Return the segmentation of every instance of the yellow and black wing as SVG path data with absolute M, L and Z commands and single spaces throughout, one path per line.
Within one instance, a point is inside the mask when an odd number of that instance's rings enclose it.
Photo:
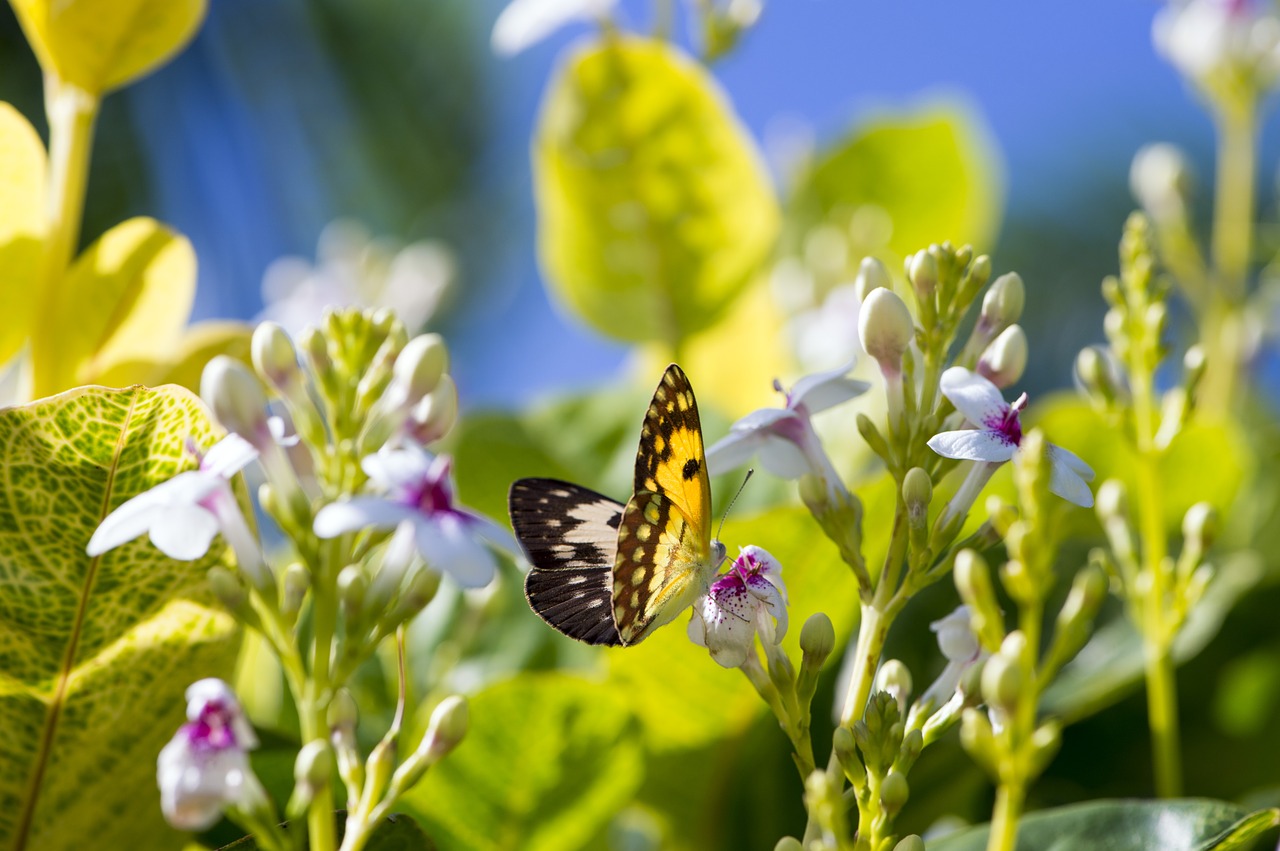
M 713 563 L 710 529 L 710 493 L 699 414 L 693 390 L 679 365 L 670 364 L 655 392 L 644 421 L 635 466 L 634 494 L 623 510 L 617 536 L 616 562 L 613 569 L 612 608 L 618 634 L 622 644 L 636 644 L 658 627 L 672 620 L 704 591 L 718 565 Z

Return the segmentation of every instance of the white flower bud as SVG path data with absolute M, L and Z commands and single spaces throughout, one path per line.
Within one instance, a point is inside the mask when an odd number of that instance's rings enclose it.
M 293 341 L 281 326 L 273 322 L 264 322 L 259 324 L 252 335 L 251 348 L 251 361 L 262 378 L 274 387 L 283 390 L 290 387 L 300 379 L 301 371 Z
M 448 366 L 448 353 L 443 337 L 433 333 L 416 336 L 406 344 L 397 357 L 393 369 L 394 377 L 392 387 L 388 392 L 402 397 L 404 405 L 411 406 L 416 404 L 438 386 Z
M 892 282 L 887 269 L 881 261 L 874 257 L 867 256 L 861 261 L 854 285 L 859 301 L 865 303 L 869 294 L 874 290 L 879 288 L 890 289 Z
M 918 298 L 923 301 L 932 298 L 938 284 L 938 265 L 936 257 L 927 250 L 921 250 L 909 259 L 906 266 L 907 276 Z
M 1007 388 L 1019 381 L 1025 370 L 1028 358 L 1028 345 L 1025 333 L 1020 325 L 1010 325 L 996 337 L 983 353 L 977 365 L 977 372 L 1000 388 Z
M 980 313 L 980 321 L 988 324 L 993 331 L 1004 328 L 1019 320 L 1023 312 L 1025 301 L 1025 287 L 1020 275 L 1014 271 L 1001 276 L 993 283 L 984 296 Z
M 901 369 L 901 358 L 914 338 L 915 328 L 910 312 L 902 299 L 889 289 L 877 288 L 870 293 L 862 306 L 859 317 L 859 334 L 863 348 L 880 364 L 882 371 L 896 375 Z
M 1178 147 L 1168 143 L 1156 143 L 1143 146 L 1133 158 L 1129 176 L 1130 189 L 1135 199 L 1151 217 L 1157 221 L 1186 216 L 1186 203 L 1192 188 L 1192 173 L 1184 154 Z
M 264 443 L 272 440 L 267 421 L 267 399 L 258 378 L 240 362 L 226 355 L 218 355 L 209 361 L 201 376 L 201 396 L 212 410 L 216 419 L 228 430 L 239 435 L 261 451 Z
M 426 446 L 440 439 L 449 432 L 457 420 L 458 408 L 458 397 L 456 385 L 447 373 L 440 377 L 438 385 L 414 406 L 407 423 L 408 430 L 421 445 Z

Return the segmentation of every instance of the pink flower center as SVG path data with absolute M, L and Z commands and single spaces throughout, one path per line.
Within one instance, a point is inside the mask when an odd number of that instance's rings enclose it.
M 1020 446 L 1022 431 L 1020 423 L 1020 411 L 1026 406 L 1028 396 L 1024 393 L 998 417 L 992 417 L 985 422 L 985 426 L 1007 444 L 1015 447 Z
M 193 747 L 199 750 L 215 751 L 238 747 L 233 725 L 236 709 L 220 700 L 215 699 L 207 702 L 201 710 L 197 718 L 183 727 Z

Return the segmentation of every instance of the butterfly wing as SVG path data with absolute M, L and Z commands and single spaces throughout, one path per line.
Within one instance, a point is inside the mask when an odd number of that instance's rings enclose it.
M 693 390 L 679 365 L 669 365 L 646 413 L 635 466 L 635 492 L 622 514 L 613 573 L 612 598 L 614 617 L 622 644 L 634 644 L 674 618 L 701 593 L 718 565 L 713 564 L 710 531 L 710 495 L 699 415 Z
M 526 597 L 532 609 L 553 628 L 573 638 L 592 644 L 618 645 L 623 643 L 615 624 L 613 608 L 613 572 L 624 505 L 582 486 L 551 479 L 522 479 L 513 483 L 509 495 L 509 510 L 514 529 L 533 567 L 524 581 Z

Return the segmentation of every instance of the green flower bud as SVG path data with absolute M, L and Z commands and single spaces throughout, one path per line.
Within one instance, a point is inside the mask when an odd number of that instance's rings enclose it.
M 1143 317 L 1144 325 L 1147 331 L 1154 339 L 1158 340 L 1162 338 L 1166 329 L 1168 317 L 1168 306 L 1163 302 L 1156 302 L 1148 305 Z
M 284 393 L 301 383 L 302 375 L 293 341 L 285 330 L 279 325 L 273 322 L 261 322 L 253 332 L 251 344 L 251 360 L 260 377 L 270 385 Z
M 358 623 L 362 616 L 365 597 L 368 587 L 368 581 L 359 565 L 352 564 L 344 567 L 339 573 L 337 579 L 337 592 L 344 616 L 350 624 Z
M 1040 584 L 1027 568 L 1027 562 L 1017 558 L 1010 558 L 1000 569 L 1002 582 L 1011 597 L 1020 602 L 1029 602 L 1038 598 Z M 1011 546 L 1009 552 L 1014 552 Z M 1018 524 L 1015 529 L 1021 528 Z
M 458 398 L 456 385 L 449 374 L 442 374 L 435 388 L 418 402 L 411 411 L 407 427 L 411 434 L 423 445 L 428 445 L 442 438 L 451 430 L 457 419 L 458 413 Z
M 1086 628 L 1101 605 L 1107 597 L 1109 589 L 1109 581 L 1105 572 L 1099 565 L 1090 564 L 1078 572 L 1073 581 L 1071 589 L 1059 613 L 1058 622 L 1060 630 L 1075 629 L 1082 625 Z
M 937 288 L 938 282 L 938 262 L 932 251 L 920 251 L 907 260 L 906 266 L 907 276 L 920 302 L 931 300 Z
M 310 587 L 310 573 L 302 563 L 294 562 L 288 565 L 283 572 L 282 583 L 283 588 L 280 605 L 282 613 L 291 621 L 300 610 L 306 594 Z
M 977 552 L 966 548 L 956 555 L 954 567 L 954 580 L 961 597 L 970 608 L 973 628 L 982 645 L 993 653 L 998 649 L 1004 637 L 1003 621 L 991 582 L 990 572 L 986 562 Z
M 1040 775 L 1058 751 L 1061 743 L 1061 723 L 1055 719 L 1046 719 L 1033 733 L 1030 740 L 1031 748 L 1031 761 L 1030 768 L 1032 777 Z
M 986 713 L 977 708 L 969 707 L 964 710 L 961 717 L 960 740 L 965 751 L 991 776 L 997 776 L 998 757 L 992 728 Z
M 329 781 L 332 774 L 333 751 L 328 741 L 321 739 L 316 739 L 306 743 L 300 750 L 296 759 L 294 773 L 296 788 L 301 788 L 309 801 L 314 798 L 315 793 L 322 789 Z
M 887 458 L 889 454 L 888 444 L 874 423 L 866 414 L 859 412 L 856 417 L 856 425 L 860 435 L 874 453 L 882 458 Z
M 859 312 L 859 336 L 864 349 L 880 364 L 882 371 L 896 375 L 901 369 L 902 356 L 914 338 L 915 330 L 911 315 L 902 299 L 888 289 L 881 288 L 871 291 Z
M 836 728 L 833 734 L 833 751 L 847 778 L 855 788 L 863 788 L 866 784 L 866 770 L 863 764 L 856 745 L 855 735 L 849 727 L 842 726 Z
M 801 629 L 799 642 L 802 653 L 802 665 L 819 668 L 834 650 L 835 642 L 834 628 L 830 619 L 826 614 L 819 612 L 809 617 Z
M 1007 388 L 1019 381 L 1026 368 L 1028 356 L 1028 345 L 1026 335 L 1021 326 L 1015 324 L 1007 327 L 993 340 L 980 357 L 977 366 L 977 372 L 1000 388 Z
M 1025 286 L 1019 274 L 1015 272 L 1009 272 L 997 278 L 984 296 L 980 312 L 979 320 L 991 329 L 989 333 L 994 334 L 1019 320 L 1023 312 L 1025 301 Z
M 931 478 L 925 470 L 919 467 L 914 467 L 907 471 L 903 481 L 902 492 L 904 502 L 908 510 L 908 518 L 912 526 L 922 527 L 927 524 L 927 516 L 933 493 Z
M 909 798 L 909 785 L 905 776 L 896 770 L 891 769 L 883 780 L 880 791 L 881 795 L 881 802 L 885 810 L 891 817 L 897 814 Z
M 1125 311 L 1119 307 L 1113 307 L 1105 313 L 1103 323 L 1104 331 L 1108 340 L 1116 350 L 1119 356 L 1121 345 L 1127 344 L 1126 321 Z
M 1189 610 L 1199 603 L 1206 589 L 1216 574 L 1215 568 L 1209 564 L 1203 564 L 1196 568 L 1189 579 L 1183 596 L 1185 608 Z
M 256 376 L 240 362 L 226 355 L 218 355 L 210 360 L 203 371 L 201 381 L 201 397 L 209 406 L 215 417 L 226 429 L 243 437 L 256 447 L 261 448 L 263 441 L 272 440 L 267 424 L 267 400 L 260 383 Z
M 893 851 L 926 851 L 926 847 L 922 838 L 918 835 L 912 834 L 901 839 L 894 847 Z
M 883 663 L 875 678 L 875 690 L 889 693 L 897 703 L 900 711 L 903 711 L 912 691 L 912 676 L 905 664 L 896 659 L 889 659 Z
M 220 565 L 213 565 L 206 574 L 212 592 L 222 606 L 235 615 L 247 606 L 248 596 L 247 590 L 241 581 L 228 569 Z
M 798 839 L 790 836 L 785 836 L 778 840 L 774 847 L 774 851 L 804 851 L 804 847 Z
M 881 261 L 874 257 L 867 256 L 861 262 L 854 283 L 855 291 L 860 303 L 865 303 L 871 292 L 876 289 L 891 289 L 892 281 L 887 269 Z
M 408 621 L 426 606 L 434 597 L 440 585 L 440 574 L 433 570 L 421 569 L 414 572 L 410 578 L 398 602 L 387 616 L 389 624 L 394 625 Z
M 924 748 L 924 738 L 923 733 L 919 728 L 908 730 L 904 735 L 901 749 L 900 762 L 908 766 L 914 763 Z
M 1025 682 L 1022 672 L 1016 660 L 997 653 L 986 661 L 981 680 L 981 691 L 984 702 L 991 706 L 1012 714 L 1023 691 Z
M 464 697 L 453 695 L 444 699 L 432 713 L 428 729 L 420 749 L 424 747 L 429 762 L 437 761 L 455 748 L 465 736 L 469 727 L 469 705 Z

